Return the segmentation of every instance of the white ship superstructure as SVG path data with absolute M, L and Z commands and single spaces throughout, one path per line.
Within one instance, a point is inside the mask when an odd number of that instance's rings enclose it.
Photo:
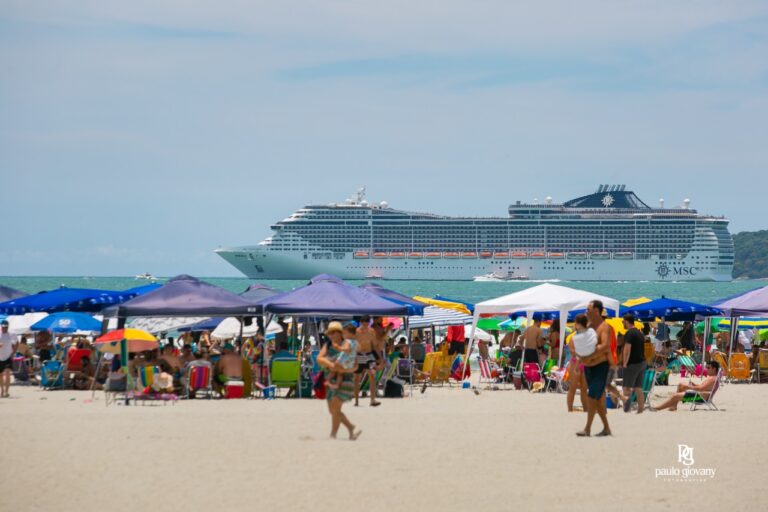
M 308 205 L 272 226 L 273 234 L 255 246 L 220 249 L 216 252 L 248 277 L 259 279 L 305 279 L 320 273 L 331 273 L 346 279 L 441 280 L 471 280 L 476 276 L 491 274 L 532 280 L 657 281 L 730 281 L 734 260 L 734 250 L 727 219 L 699 214 L 686 198 L 682 206 L 651 208 L 623 185 L 601 185 L 596 192 L 558 205 L 548 198 L 542 203 L 516 203 L 509 206 L 508 217 L 490 218 L 455 217 L 403 211 L 391 208 L 386 202 L 372 204 L 365 201 L 365 189 L 343 204 Z

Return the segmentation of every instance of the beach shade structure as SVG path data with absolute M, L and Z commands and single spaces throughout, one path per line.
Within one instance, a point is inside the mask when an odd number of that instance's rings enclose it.
M 432 306 L 450 310 L 456 311 L 462 314 L 471 315 L 469 308 L 463 303 L 430 298 L 421 296 L 415 296 L 414 299 L 425 304 Z
M 630 307 L 653 301 L 651 299 L 643 296 L 638 298 L 630 299 L 621 304 L 623 305 L 621 306 Z
M 521 330 L 526 328 L 528 324 L 528 319 L 524 316 L 519 316 L 515 318 L 510 318 L 500 323 L 499 326 L 501 330 L 509 331 L 513 331 L 517 329 Z M 478 320 L 478 326 L 480 326 L 483 321 L 489 319 L 482 319 L 482 318 Z
M 89 333 L 96 333 L 100 332 L 102 326 L 101 322 L 90 315 L 84 313 L 74 312 L 58 312 L 46 316 L 29 327 L 33 331 L 49 331 L 53 333 L 60 334 Z
M 11 315 L 17 315 L 32 312 L 51 312 L 64 311 L 96 312 L 108 305 L 120 304 L 133 298 L 145 292 L 146 286 L 123 291 L 114 291 L 94 289 L 60 287 L 56 289 L 39 293 L 0 303 L 0 313 Z
M 738 330 L 763 329 L 768 329 L 768 317 L 740 317 L 738 320 Z M 724 318 L 715 324 L 713 321 L 713 327 L 717 327 L 718 329 L 726 331 L 731 329 L 732 323 L 729 318 Z
M 661 298 L 622 309 L 620 313 L 632 313 L 639 320 L 644 320 L 648 321 L 657 318 L 661 318 L 667 321 L 692 321 L 702 317 L 708 317 L 722 315 L 722 311 L 717 308 L 701 304 L 666 298 L 663 295 Z
M 474 304 L 459 300 L 439 295 L 434 296 L 434 300 L 438 300 L 459 305 L 463 305 L 469 312 L 471 315 L 474 311 Z
M 21 315 L 12 315 L 7 317 L 9 324 L 9 333 L 13 335 L 19 335 L 33 332 L 31 328 L 38 321 L 48 316 L 48 313 L 40 312 L 36 313 L 28 313 Z
M 434 306 L 429 306 L 424 308 L 423 315 L 413 316 L 409 318 L 409 328 L 425 328 L 433 326 L 464 325 L 472 322 L 472 316 L 455 311 Z
M 136 317 L 127 322 L 127 327 L 146 331 L 156 335 L 162 333 L 168 333 L 174 331 L 182 331 L 189 327 L 207 319 L 207 317 Z
M 308 284 L 293 290 L 272 296 L 259 302 L 265 313 L 311 317 L 348 317 L 364 314 L 378 316 L 407 316 L 409 312 L 409 306 L 380 297 L 363 288 L 348 284 L 336 276 L 322 274 L 312 278 Z
M 0 285 L 0 302 L 4 302 L 24 297 L 28 295 L 28 294 L 19 290 L 9 287 Z
M 408 306 L 408 312 L 409 316 L 418 315 L 422 314 L 425 306 L 425 304 L 405 295 L 392 290 L 387 289 L 375 283 L 367 283 L 360 286 L 362 288 L 380 297 L 402 305 Z
M 722 310 L 726 316 L 734 317 L 741 316 L 764 316 L 768 315 L 768 286 L 766 286 L 715 302 L 711 306 Z
M 127 353 L 133 353 L 153 350 L 159 347 L 158 339 L 150 333 L 139 329 L 127 328 L 112 331 L 98 338 L 93 342 L 100 352 L 106 352 L 114 354 L 121 354 L 121 347 L 124 346 L 122 350 Z M 127 364 L 127 358 L 123 359 L 121 358 L 123 365 Z
M 622 335 L 626 334 L 627 330 L 624 326 L 622 318 L 617 318 L 607 318 L 606 321 L 613 329 L 616 334 L 620 334 Z M 634 321 L 634 327 L 640 330 L 643 328 L 643 323 L 639 321 Z
M 497 318 L 481 318 L 478 322 L 478 328 L 488 331 L 489 330 L 494 330 L 496 331 L 503 330 L 500 325 L 503 321 Z
M 250 300 L 211 284 L 188 275 L 180 275 L 171 279 L 159 288 L 130 300 L 111 310 L 110 315 L 122 318 L 148 316 L 196 317 L 220 316 L 252 316 L 261 313 L 261 308 L 255 305 L 255 301 Z
M 557 311 L 562 325 L 566 323 L 569 312 L 586 309 L 590 302 L 594 300 L 600 300 L 605 307 L 615 311 L 619 311 L 619 302 L 615 299 L 580 290 L 570 288 L 549 283 L 545 283 L 518 292 L 475 304 L 472 326 L 473 330 L 481 317 L 494 316 L 504 316 L 523 311 L 531 319 L 536 312 L 544 312 Z M 565 334 L 565 329 L 560 330 L 560 351 L 558 365 L 562 367 L 562 359 Z M 472 339 L 467 353 L 471 353 L 472 345 Z
M 254 336 L 258 333 L 258 325 L 255 321 L 248 325 L 242 325 L 240 319 L 233 317 L 229 317 L 222 319 L 218 319 L 220 323 L 211 331 L 211 337 L 215 339 L 228 339 L 235 338 L 239 336 L 247 337 Z M 266 331 L 266 337 L 271 337 L 278 333 L 283 332 L 283 328 L 276 322 L 273 321 L 268 324 Z
M 266 285 L 258 283 L 255 283 L 250 285 L 247 289 L 240 294 L 240 296 L 250 301 L 257 302 L 277 294 L 281 292 Z

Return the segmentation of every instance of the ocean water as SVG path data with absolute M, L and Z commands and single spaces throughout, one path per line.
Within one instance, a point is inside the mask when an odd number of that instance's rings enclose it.
M 766 280 L 722 282 L 557 282 L 556 284 L 589 291 L 622 300 L 643 296 L 656 299 L 662 296 L 705 304 L 749 290 L 767 285 Z M 521 282 L 416 281 L 376 281 L 381 285 L 409 296 L 419 295 L 429 297 L 440 295 L 468 302 L 474 303 L 508 294 L 539 284 L 535 281 Z M 130 277 L 104 277 L 40 276 L 24 277 L 14 276 L 0 277 L 0 284 L 12 287 L 30 293 L 53 289 L 61 286 L 120 290 L 142 285 L 148 282 Z M 245 278 L 200 277 L 206 281 L 237 293 L 241 292 L 256 281 Z M 287 290 L 304 285 L 307 281 L 275 281 L 265 280 L 260 282 L 279 290 Z M 360 284 L 366 281 L 349 281 L 353 284 Z M 166 281 L 161 278 L 158 282 Z

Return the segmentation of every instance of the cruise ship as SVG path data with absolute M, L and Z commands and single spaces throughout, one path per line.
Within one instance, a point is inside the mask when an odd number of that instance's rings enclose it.
M 354 197 L 340 204 L 308 205 L 270 227 L 274 233 L 256 246 L 216 249 L 217 253 L 250 279 L 307 279 L 322 272 L 348 279 L 434 280 L 469 280 L 482 275 L 503 275 L 510 279 L 579 281 L 731 281 L 734 258 L 734 249 L 726 218 L 700 214 L 691 207 L 688 199 L 677 207 L 649 206 L 624 185 L 600 185 L 596 192 L 559 204 L 548 197 L 542 202 L 525 203 L 518 201 L 508 207 L 508 216 L 490 218 L 446 216 L 397 210 L 386 202 L 370 203 L 365 199 L 365 188 L 359 189 Z

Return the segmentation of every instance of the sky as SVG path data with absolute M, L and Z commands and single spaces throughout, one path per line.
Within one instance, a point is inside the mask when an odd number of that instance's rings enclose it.
M 387 200 L 391 207 L 453 215 L 505 216 L 508 203 L 550 196 L 560 202 L 595 191 L 600 184 L 625 184 L 652 206 L 662 197 L 670 207 L 690 198 L 693 209 L 730 218 L 732 232 L 768 228 L 762 204 L 768 178 L 768 5 L 765 1 L 593 0 L 572 1 L 446 0 L 225 2 L 134 0 L 130 2 L 2 0 L 0 10 L 0 209 L 3 213 L 0 275 L 166 275 L 237 276 L 237 272 L 212 252 L 217 247 L 255 244 L 270 234 L 269 226 L 306 204 L 341 202 L 365 184 L 370 201 Z

